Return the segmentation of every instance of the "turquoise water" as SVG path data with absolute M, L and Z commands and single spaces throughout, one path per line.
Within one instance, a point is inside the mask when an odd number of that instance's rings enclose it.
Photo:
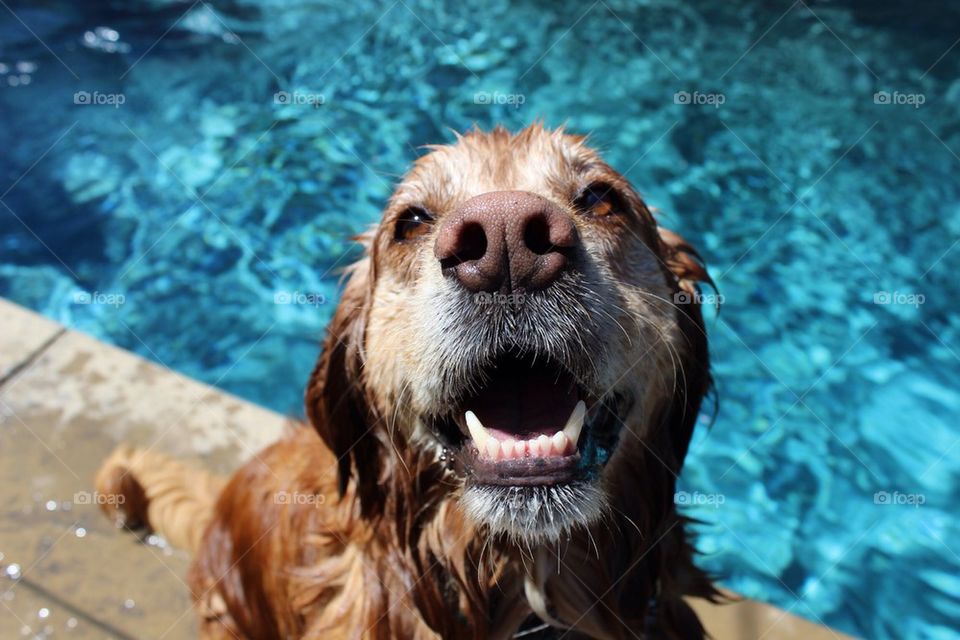
M 724 299 L 720 315 L 709 319 L 719 402 L 716 420 L 697 432 L 677 499 L 700 520 L 702 562 L 729 587 L 853 634 L 871 638 L 960 638 L 960 392 L 960 283 L 960 75 L 960 8 L 927 3 L 803 2 L 524 2 L 342 3 L 259 1 L 188 3 L 143 0 L 135 3 L 13 3 L 0 11 L 0 191 L 0 294 L 175 369 L 281 411 L 300 414 L 301 391 L 335 301 L 340 268 L 357 254 L 348 237 L 375 220 L 394 183 L 423 144 L 452 140 L 450 130 L 502 122 L 515 129 L 537 118 L 584 133 L 704 255 Z

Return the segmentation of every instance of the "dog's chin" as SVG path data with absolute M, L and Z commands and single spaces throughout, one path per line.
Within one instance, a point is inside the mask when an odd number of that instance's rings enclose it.
M 527 546 L 560 540 L 579 528 L 588 527 L 605 513 L 608 503 L 600 485 L 600 474 L 616 445 L 622 423 L 619 418 L 626 406 L 623 394 L 597 394 L 579 382 L 563 365 L 545 356 L 538 356 L 503 354 L 478 371 L 462 396 L 443 404 L 450 412 L 424 421 L 441 444 L 447 466 L 463 478 L 462 504 L 467 515 L 478 524 L 485 525 L 490 533 Z
M 464 489 L 461 500 L 465 513 L 474 521 L 486 527 L 490 533 L 520 547 L 530 547 L 554 543 L 567 538 L 578 529 L 585 529 L 603 516 L 608 507 L 606 496 L 595 480 L 580 480 L 574 482 L 559 484 L 514 486 L 504 485 L 475 485 L 468 482 Z

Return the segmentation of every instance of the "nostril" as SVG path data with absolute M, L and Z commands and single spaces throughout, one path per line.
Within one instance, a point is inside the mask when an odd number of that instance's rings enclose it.
M 550 239 L 550 227 L 545 216 L 541 215 L 537 215 L 529 220 L 525 226 L 523 236 L 525 246 L 534 253 L 540 255 L 547 254 L 555 249 Z
M 482 225 L 475 222 L 465 224 L 462 232 L 460 242 L 458 248 L 457 255 L 461 261 L 469 261 L 481 259 L 485 254 L 487 249 L 487 239 L 485 231 Z
M 482 225 L 476 222 L 467 222 L 461 228 L 457 234 L 452 253 L 448 257 L 441 259 L 441 268 L 453 267 L 459 264 L 481 259 L 487 253 L 487 240 L 486 233 Z

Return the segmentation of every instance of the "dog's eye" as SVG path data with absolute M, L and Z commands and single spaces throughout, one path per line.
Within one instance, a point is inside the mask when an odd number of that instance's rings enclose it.
M 617 190 L 609 184 L 603 183 L 593 183 L 584 189 L 575 200 L 574 205 L 580 211 L 593 217 L 601 218 L 623 213 L 626 209 L 625 202 Z
M 401 213 L 396 222 L 394 240 L 401 242 L 416 239 L 429 231 L 434 220 L 422 207 L 409 207 Z

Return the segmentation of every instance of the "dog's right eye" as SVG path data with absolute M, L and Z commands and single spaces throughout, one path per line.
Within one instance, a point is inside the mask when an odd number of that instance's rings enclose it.
M 394 237 L 395 241 L 402 242 L 415 239 L 423 235 L 429 231 L 434 221 L 433 217 L 428 214 L 422 207 L 409 207 L 400 214 L 395 224 L 395 233 Z
M 619 192 L 611 185 L 601 182 L 596 182 L 591 184 L 582 191 L 575 200 L 574 205 L 578 210 L 594 218 L 605 218 L 624 213 L 628 208 Z

